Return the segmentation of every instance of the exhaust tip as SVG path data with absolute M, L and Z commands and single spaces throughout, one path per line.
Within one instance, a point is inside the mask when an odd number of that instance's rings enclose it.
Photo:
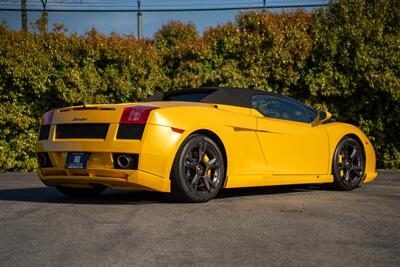
M 119 167 L 123 169 L 127 169 L 132 165 L 132 161 L 133 161 L 131 157 L 123 154 L 117 156 L 117 163 Z
M 119 169 L 130 169 L 137 170 L 138 164 L 138 154 L 127 154 L 120 153 L 116 154 L 113 154 L 114 164 L 114 168 Z

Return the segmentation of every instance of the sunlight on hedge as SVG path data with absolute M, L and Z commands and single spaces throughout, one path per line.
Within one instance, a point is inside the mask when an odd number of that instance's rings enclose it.
M 139 41 L 132 37 L 115 34 L 108 36 L 100 34 L 93 29 L 82 36 L 74 34 L 65 35 L 63 26 L 57 25 L 52 32 L 35 33 L 15 32 L 3 25 L 0 30 L 0 171 L 31 170 L 36 167 L 35 146 L 39 115 L 48 110 L 83 103 L 106 103 L 133 102 L 157 92 L 187 87 L 216 86 L 250 87 L 290 95 L 317 108 L 328 108 L 338 120 L 352 123 L 360 127 L 372 141 L 376 149 L 379 168 L 400 168 L 400 20 L 400 2 L 395 0 L 363 1 L 346 0 L 309 13 L 298 11 L 278 14 L 270 12 L 251 11 L 239 13 L 235 21 L 209 28 L 200 36 L 193 25 L 174 21 L 163 25 L 152 39 Z

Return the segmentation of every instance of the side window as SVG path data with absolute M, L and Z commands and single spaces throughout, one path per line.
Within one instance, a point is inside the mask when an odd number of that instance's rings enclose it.
M 311 122 L 310 117 L 307 112 L 303 106 L 294 102 L 280 97 L 265 95 L 256 95 L 252 97 L 252 106 L 265 116 L 270 118 L 274 118 L 308 123 Z
M 313 121 L 317 118 L 318 112 L 314 109 L 308 106 L 306 106 L 306 108 L 311 119 L 311 121 Z

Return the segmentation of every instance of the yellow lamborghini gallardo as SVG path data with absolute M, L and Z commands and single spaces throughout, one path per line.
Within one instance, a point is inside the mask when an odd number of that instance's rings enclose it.
M 251 89 L 215 88 L 197 88 L 157 94 L 139 103 L 86 105 L 56 109 L 42 115 L 37 151 L 40 168 L 37 173 L 45 185 L 54 186 L 65 195 L 99 195 L 105 188 L 154 190 L 169 193 L 178 200 L 188 202 L 205 202 L 215 197 L 221 188 L 249 187 L 273 185 L 331 183 L 341 190 L 352 190 L 362 182 L 370 182 L 377 177 L 375 152 L 369 139 L 355 126 L 334 121 L 328 112 L 318 111 L 289 97 Z

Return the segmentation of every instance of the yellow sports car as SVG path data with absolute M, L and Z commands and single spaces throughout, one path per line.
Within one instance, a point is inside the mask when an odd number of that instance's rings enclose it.
M 37 173 L 45 185 L 54 186 L 65 195 L 98 195 L 107 187 L 121 189 L 140 189 L 167 192 L 179 201 L 192 202 L 205 202 L 215 197 L 221 188 L 249 187 L 274 185 L 332 183 L 339 189 L 350 190 L 358 186 L 360 182 L 370 182 L 377 176 L 375 151 L 369 139 L 355 126 L 333 121 L 329 112 L 318 111 L 289 97 L 252 89 L 216 88 L 197 88 L 157 94 L 139 103 L 88 105 L 63 108 L 47 112 L 42 116 L 37 151 L 40 168 Z

